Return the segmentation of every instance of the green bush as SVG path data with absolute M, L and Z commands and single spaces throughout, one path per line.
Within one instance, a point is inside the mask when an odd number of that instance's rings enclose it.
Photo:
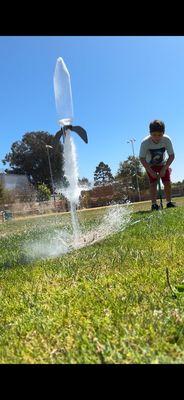
M 50 200 L 51 196 L 51 192 L 49 188 L 43 183 L 37 186 L 37 200 L 41 202 L 42 201 L 46 201 Z

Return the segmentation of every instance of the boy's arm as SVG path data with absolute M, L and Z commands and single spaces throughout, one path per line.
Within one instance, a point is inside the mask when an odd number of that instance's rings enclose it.
M 160 176 L 162 177 L 164 176 L 166 171 L 169 167 L 173 161 L 175 157 L 174 153 L 170 155 L 169 156 L 165 165 L 163 166 L 161 171 L 160 172 Z
M 149 164 L 146 160 L 147 148 L 147 141 L 145 141 L 141 143 L 139 154 L 139 158 L 141 163 L 148 172 L 152 172 L 153 170 L 152 171 Z
M 168 156 L 168 158 L 165 165 L 165 169 L 167 170 L 170 165 L 173 161 L 175 157 L 174 152 L 174 151 L 171 139 L 168 137 L 167 136 L 166 148 Z
M 141 157 L 140 160 L 141 163 L 148 172 L 153 171 L 152 169 L 151 171 L 151 168 L 149 164 L 146 160 L 146 159 Z
M 171 164 L 173 161 L 175 157 L 174 153 L 170 155 L 169 156 L 165 165 L 166 169 L 168 169 L 168 168 Z
M 143 165 L 147 172 L 149 172 L 149 173 L 153 178 L 157 176 L 156 172 L 154 172 L 151 168 L 149 164 L 146 160 L 145 158 L 140 157 L 140 161 L 142 165 Z
M 146 160 L 147 146 L 147 142 L 142 142 L 141 145 L 139 154 L 139 158 L 141 163 L 149 174 L 153 177 L 151 178 L 156 178 L 157 176 L 156 172 L 155 172 L 151 169 L 150 165 Z

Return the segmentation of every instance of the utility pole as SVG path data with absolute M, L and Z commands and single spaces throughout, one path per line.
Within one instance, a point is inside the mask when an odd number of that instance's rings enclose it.
M 49 166 L 51 181 L 53 193 L 53 198 L 55 203 L 55 191 L 53 177 L 51 165 L 50 159 L 49 148 L 51 148 L 52 150 L 53 147 L 49 145 L 44 145 L 46 146 L 48 158 Z
M 136 181 L 137 189 L 139 200 L 140 202 L 141 200 L 140 189 L 139 187 L 138 176 L 136 162 L 135 157 L 134 146 L 134 142 L 137 141 L 133 138 L 128 141 L 127 142 L 127 143 L 131 143 L 132 147 L 132 150 L 135 163 L 135 169 Z

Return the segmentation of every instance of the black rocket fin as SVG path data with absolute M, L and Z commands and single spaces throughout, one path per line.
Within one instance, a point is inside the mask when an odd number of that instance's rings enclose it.
M 86 131 L 82 127 L 78 126 L 67 125 L 62 128 L 55 134 L 54 139 L 56 143 L 59 142 L 60 139 L 62 135 L 64 135 L 66 130 L 68 129 L 77 133 L 85 143 L 88 143 L 88 139 Z
M 68 128 L 72 131 L 75 131 L 81 138 L 85 143 L 89 143 L 88 142 L 87 132 L 84 130 L 85 129 L 79 126 L 71 126 Z
M 54 139 L 54 140 L 56 143 L 59 142 L 60 139 L 63 134 L 63 129 L 62 128 L 55 134 Z

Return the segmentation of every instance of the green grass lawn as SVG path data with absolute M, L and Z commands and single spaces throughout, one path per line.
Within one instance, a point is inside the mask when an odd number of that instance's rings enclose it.
M 179 291 L 174 297 L 166 279 L 166 268 L 169 269 L 170 282 L 173 289 L 184 281 L 184 206 L 174 209 L 164 210 L 160 212 L 139 211 L 132 214 L 130 223 L 126 229 L 90 246 L 84 247 L 54 259 L 42 259 L 31 262 L 25 255 L 24 243 L 32 240 L 49 239 L 53 232 L 70 225 L 70 214 L 32 218 L 17 221 L 13 220 L 0 225 L 0 363 L 27 363 L 32 364 L 45 363 L 49 364 L 64 363 L 184 363 L 184 293 Z M 87 227 L 97 224 L 106 209 L 79 212 L 80 223 Z

